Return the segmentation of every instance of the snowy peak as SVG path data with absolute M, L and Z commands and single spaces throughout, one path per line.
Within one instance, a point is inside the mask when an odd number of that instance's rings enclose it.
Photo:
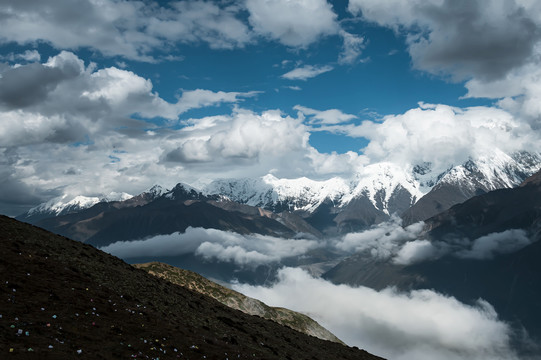
M 182 183 L 178 183 L 173 189 L 165 192 L 161 195 L 168 199 L 173 200 L 196 200 L 201 199 L 205 197 L 200 191 L 186 184 Z
M 72 197 L 66 194 L 52 199 L 31 209 L 26 213 L 17 218 L 24 220 L 65 215 L 83 210 L 91 207 L 101 202 L 124 201 L 133 197 L 133 196 L 124 192 L 111 192 L 110 194 L 99 197 L 94 196 L 90 197 L 81 195 Z
M 28 212 L 28 217 L 42 213 L 47 213 L 52 215 L 57 216 L 77 211 L 88 208 L 100 202 L 100 197 L 95 197 L 77 196 L 67 201 L 68 195 L 63 195 L 63 196 L 52 199 L 49 201 L 31 209 Z
M 221 179 L 214 181 L 204 188 L 205 194 L 218 194 L 240 203 L 263 208 L 275 211 L 281 211 L 285 210 L 294 211 L 299 210 L 311 212 L 327 199 L 334 201 L 339 201 L 350 189 L 347 183 L 342 179 L 338 178 L 334 178 L 324 181 L 311 180 L 305 177 L 296 179 L 279 179 L 270 174 L 256 179 Z
M 270 174 L 257 179 L 222 179 L 214 181 L 205 188 L 205 193 L 223 195 L 234 201 L 275 211 L 281 210 L 314 212 L 321 205 L 327 201 L 337 207 L 343 207 L 355 199 L 361 197 L 366 197 L 379 210 L 389 215 L 396 210 L 392 199 L 398 195 L 407 197 L 407 204 L 399 206 L 400 208 L 404 206 L 409 207 L 424 194 L 419 189 L 419 183 L 409 174 L 395 165 L 388 163 L 381 163 L 368 166 L 352 180 L 348 180 L 336 177 L 323 181 L 312 180 L 304 177 L 296 179 L 279 179 Z
M 169 190 L 166 189 L 159 185 L 154 185 L 148 190 L 143 193 L 146 194 L 152 199 L 155 199 L 163 195 L 169 191 Z
M 346 204 L 356 198 L 364 196 L 370 200 L 374 207 L 388 215 L 403 211 L 411 206 L 420 198 L 425 194 L 421 190 L 421 185 L 412 174 L 412 172 L 392 163 L 383 162 L 366 166 L 361 173 L 357 174 L 354 187 L 349 195 L 342 200 L 342 204 Z
M 438 182 L 440 184 L 448 184 L 460 186 L 470 191 L 477 191 L 481 190 L 485 192 L 496 190 L 496 189 L 516 187 L 529 176 L 537 171 L 541 162 L 541 156 L 524 152 L 516 153 L 510 156 L 495 148 L 493 155 L 489 156 L 481 157 L 475 160 L 471 159 L 460 165 L 454 167 L 444 174 Z
M 406 225 L 429 218 L 477 195 L 500 189 L 517 187 L 529 176 L 539 170 L 541 163 L 541 154 L 534 153 L 520 152 L 508 155 L 494 148 L 493 154 L 475 159 L 471 159 L 460 165 L 451 167 L 445 172 L 440 174 L 434 179 L 431 173 L 422 174 L 418 178 L 424 177 L 421 181 L 429 180 L 435 183 L 428 193 L 410 208 L 401 215 Z

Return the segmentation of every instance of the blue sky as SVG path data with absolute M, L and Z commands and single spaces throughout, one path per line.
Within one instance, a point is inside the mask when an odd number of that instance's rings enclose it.
M 538 88 L 541 48 L 541 6 L 531 1 L 418 1 L 327 0 L 120 1 L 110 0 L 10 1 L 0 3 L 4 25 L 0 30 L 0 150 L 4 159 L 0 164 L 0 212 L 14 214 L 57 196 L 99 196 L 113 192 L 140 193 L 157 182 L 167 187 L 181 181 L 196 185 L 221 177 L 251 177 L 269 174 L 289 178 L 305 176 L 317 179 L 352 176 L 370 164 L 382 161 L 398 162 L 407 168 L 421 162 L 439 163 L 441 168 L 489 153 L 495 147 L 507 154 L 524 149 L 537 150 L 541 92 Z

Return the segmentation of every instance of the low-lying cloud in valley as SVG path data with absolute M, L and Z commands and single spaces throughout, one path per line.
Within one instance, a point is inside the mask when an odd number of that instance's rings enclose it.
M 419 222 L 403 228 L 401 218 L 393 217 L 389 221 L 378 224 L 362 232 L 350 233 L 337 240 L 334 244 L 335 248 L 351 253 L 361 253 L 368 257 L 384 261 L 390 261 L 398 265 L 408 265 L 425 261 L 434 260 L 444 256 L 482 260 L 490 259 L 499 254 L 505 254 L 515 252 L 528 245 L 532 242 L 526 231 L 521 229 L 512 229 L 497 233 L 491 233 L 473 240 L 459 236 L 453 237 L 451 233 L 445 241 L 426 239 L 424 232 L 424 222 Z
M 395 360 L 408 359 L 437 359 L 441 360 L 474 359 L 517 359 L 510 346 L 511 329 L 507 324 L 499 320 L 492 306 L 481 299 L 474 305 L 466 305 L 453 298 L 428 290 L 419 290 L 406 293 L 400 293 L 393 289 L 385 289 L 379 292 L 365 287 L 351 287 L 344 285 L 336 285 L 324 280 L 311 277 L 306 271 L 294 268 L 284 268 L 279 271 L 278 280 L 272 287 L 266 287 L 241 284 L 234 284 L 232 288 L 249 296 L 259 299 L 272 306 L 279 306 L 306 313 L 351 346 L 357 346 L 373 353 Z
M 148 256 L 175 256 L 187 254 L 194 254 L 199 255 L 206 259 L 233 263 L 240 266 L 254 266 L 276 262 L 288 257 L 301 255 L 312 249 L 321 247 L 322 243 L 314 240 L 300 239 L 286 239 L 261 235 L 245 235 L 213 229 L 194 228 L 188 227 L 185 233 L 176 233 L 168 235 L 159 235 L 148 239 L 131 241 L 120 241 L 101 248 L 101 250 L 125 259 Z

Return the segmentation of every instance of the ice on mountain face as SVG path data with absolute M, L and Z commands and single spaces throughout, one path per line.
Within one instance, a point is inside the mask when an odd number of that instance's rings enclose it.
M 496 148 L 491 156 L 480 157 L 474 160 L 471 159 L 461 165 L 454 167 L 441 176 L 438 183 L 442 183 L 454 185 L 470 190 L 481 189 L 485 191 L 490 191 L 503 188 L 509 188 L 516 187 L 527 177 L 539 170 L 541 158 L 538 154 L 533 154 L 522 152 L 509 156 Z
M 323 181 L 312 180 L 304 177 L 296 179 L 279 179 L 270 174 L 258 179 L 223 179 L 214 181 L 205 188 L 205 192 L 209 194 L 219 194 L 227 197 L 233 201 L 274 210 L 286 210 L 293 211 L 298 210 L 313 212 L 325 201 L 331 201 L 337 207 L 343 207 L 358 196 L 366 197 L 373 203 L 375 207 L 388 214 L 390 213 L 388 205 L 392 197 L 399 193 L 402 197 L 405 191 L 410 194 L 410 203 L 414 202 L 424 194 L 419 191 L 419 185 L 414 178 L 396 165 L 388 163 L 369 165 L 351 181 L 336 177 Z
M 174 188 L 170 190 L 163 193 L 164 197 L 171 200 L 188 199 L 198 199 L 202 197 L 202 192 L 186 184 L 182 183 L 178 183 Z
M 383 162 L 366 166 L 352 179 L 333 178 L 325 181 L 316 181 L 305 178 L 291 179 L 279 179 L 270 174 L 256 179 L 218 179 L 205 187 L 205 194 L 219 194 L 237 202 L 276 211 L 287 210 L 291 211 L 298 210 L 312 212 L 325 201 L 331 201 L 338 208 L 346 206 L 352 201 L 361 197 L 367 198 L 376 208 L 388 215 L 406 210 L 438 184 L 453 184 L 469 190 L 474 194 L 478 189 L 489 191 L 501 188 L 517 186 L 528 176 L 538 170 L 541 159 L 539 155 L 524 152 L 508 155 L 496 149 L 489 157 L 480 157 L 457 166 L 450 165 L 445 172 L 436 172 L 432 164 L 426 162 L 413 165 Z
M 101 201 L 99 197 L 95 197 L 77 196 L 67 202 L 68 195 L 64 195 L 59 197 L 52 199 L 45 203 L 39 205 L 29 210 L 28 215 L 29 216 L 40 213 L 50 213 L 57 216 L 63 213 L 80 210 L 90 207 Z
M 29 210 L 27 214 L 28 217 L 42 213 L 50 214 L 53 216 L 57 216 L 79 211 L 89 208 L 101 202 L 124 201 L 133 197 L 133 196 L 124 192 L 120 193 L 112 192 L 110 194 L 100 197 L 89 197 L 80 195 L 74 197 L 69 200 L 70 196 L 65 194 L 65 195 L 52 199 Z
M 339 201 L 350 190 L 347 182 L 339 178 L 334 178 L 324 181 L 318 181 L 309 179 L 304 177 L 296 179 L 279 179 L 270 174 L 257 179 L 222 179 L 214 181 L 205 188 L 205 193 L 210 194 L 217 194 L 225 196 L 230 199 L 245 204 L 279 211 L 282 210 L 301 210 L 310 212 L 316 209 L 324 200 Z
M 357 174 L 355 181 L 356 182 L 350 194 L 342 199 L 342 204 L 346 204 L 356 198 L 364 195 L 373 204 L 375 208 L 390 216 L 396 210 L 390 205 L 394 197 L 399 195 L 409 194 L 409 204 L 401 205 L 409 207 L 424 195 L 419 182 L 409 171 L 393 163 L 377 163 L 365 167 L 362 173 Z
M 132 195 L 124 192 L 119 193 L 115 192 L 111 192 L 111 193 L 103 197 L 101 197 L 99 202 L 107 202 L 120 201 L 124 201 L 129 199 L 133 197 Z
M 168 190 L 159 185 L 154 185 L 148 190 L 143 193 L 145 193 L 150 195 L 153 199 L 161 196 L 167 192 L 168 192 Z

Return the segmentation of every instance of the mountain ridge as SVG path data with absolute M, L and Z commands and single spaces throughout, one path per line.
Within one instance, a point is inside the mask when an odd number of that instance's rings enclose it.
M 255 358 L 278 359 L 316 358 L 327 359 L 380 359 L 364 351 L 309 336 L 267 320 L 245 314 L 227 307 L 215 300 L 153 276 L 91 246 L 56 235 L 39 228 L 0 215 L 0 271 L 3 280 L 0 290 L 3 305 L 0 326 L 0 353 L 12 355 L 17 358 L 66 359 L 81 357 L 110 359 L 125 358 L 174 358 L 178 357 L 219 359 L 227 357 L 247 359 Z
M 256 315 L 271 320 L 300 332 L 326 340 L 343 344 L 339 339 L 312 319 L 306 315 L 282 308 L 271 307 L 258 300 L 249 297 L 211 281 L 194 272 L 158 262 L 150 262 L 152 263 L 136 264 L 132 265 L 146 271 L 155 276 L 163 278 L 176 284 L 212 297 L 227 306 L 251 315 Z

